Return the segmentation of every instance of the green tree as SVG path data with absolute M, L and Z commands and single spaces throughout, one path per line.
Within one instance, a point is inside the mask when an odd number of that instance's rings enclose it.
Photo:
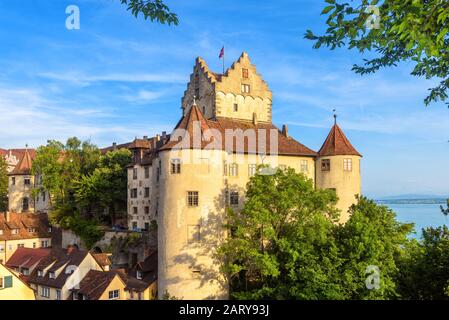
M 389 209 L 363 197 L 359 197 L 357 203 L 350 208 L 351 218 L 343 225 L 337 223 L 339 214 L 335 207 L 337 199 L 334 191 L 315 189 L 311 180 L 289 168 L 284 171 L 279 170 L 273 175 L 257 175 L 251 178 L 247 186 L 246 201 L 243 209 L 239 214 L 230 210 L 228 216 L 229 235 L 218 251 L 218 256 L 224 261 L 222 269 L 229 279 L 232 297 L 238 299 L 383 299 L 398 297 L 395 280 L 398 272 L 397 262 L 402 252 L 404 246 L 408 243 L 407 236 L 412 229 L 412 225 L 398 223 L 395 219 L 395 214 Z M 379 271 L 379 287 L 368 288 L 366 282 L 371 274 L 366 273 L 369 266 L 376 266 Z
M 120 0 L 122 4 L 126 5 L 128 10 L 136 17 L 140 14 L 142 14 L 145 20 L 148 19 L 163 24 L 167 23 L 169 25 L 173 24 L 178 26 L 179 22 L 178 16 L 170 11 L 169 7 L 161 0 Z
M 338 213 L 334 206 L 337 199 L 334 192 L 327 190 L 315 190 L 312 181 L 288 168 L 286 171 L 279 170 L 273 175 L 256 175 L 248 182 L 245 205 L 241 213 L 229 212 L 228 225 L 231 235 L 218 251 L 225 261 L 223 271 L 228 275 L 231 285 L 233 297 L 239 299 L 326 299 L 338 298 L 342 288 L 332 280 L 338 278 L 338 268 L 340 261 L 333 234 Z
M 442 226 L 435 228 L 427 228 L 422 230 L 422 237 L 421 241 L 414 241 L 407 247 L 401 260 L 398 277 L 399 290 L 403 299 L 418 299 L 435 300 L 448 299 L 449 287 L 449 230 L 447 226 Z
M 101 212 L 107 210 L 110 216 L 111 224 L 115 223 L 116 215 L 119 211 L 126 212 L 127 196 L 127 166 L 131 163 L 132 155 L 130 151 L 126 149 L 121 149 L 108 152 L 100 157 L 98 165 L 92 173 L 82 176 L 76 186 L 76 198 L 78 203 L 84 211 L 91 212 L 95 210 Z
M 319 48 L 323 45 L 333 49 L 339 47 L 346 46 L 350 49 L 355 49 L 362 53 L 373 50 L 378 55 L 374 58 L 365 60 L 363 65 L 354 65 L 353 69 L 356 73 L 363 74 L 377 72 L 380 68 L 395 66 L 404 60 L 415 66 L 411 74 L 429 79 L 436 78 L 440 81 L 436 87 L 429 89 L 430 92 L 424 101 L 426 105 L 433 101 L 447 101 L 449 81 L 449 53 L 447 49 L 449 45 L 449 2 L 438 0 L 416 1 L 407 1 L 385 0 L 380 4 L 378 0 L 362 0 L 355 3 L 332 0 L 324 0 L 327 4 L 321 13 L 327 16 L 327 29 L 324 35 L 315 35 L 311 30 L 307 30 L 305 38 L 315 41 L 314 48 Z
M 398 297 L 395 278 L 398 272 L 398 260 L 403 252 L 403 246 L 408 243 L 407 236 L 413 229 L 413 224 L 403 224 L 396 221 L 394 212 L 385 206 L 379 206 L 375 202 L 364 197 L 359 197 L 357 203 L 350 208 L 350 218 L 346 223 L 338 228 L 337 240 L 339 244 L 341 258 L 343 261 L 341 265 L 341 279 L 345 297 L 349 299 L 389 299 Z M 379 272 L 379 287 L 367 290 L 366 279 L 374 271 L 367 268 L 373 265 Z
M 1 155 L 0 158 L 0 212 L 4 212 L 8 210 L 8 183 L 7 168 L 7 164 L 5 160 Z

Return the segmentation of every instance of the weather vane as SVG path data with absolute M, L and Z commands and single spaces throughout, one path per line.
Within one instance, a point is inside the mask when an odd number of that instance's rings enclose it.
M 334 120 L 334 124 L 338 123 L 337 122 L 337 115 L 335 107 L 333 110 L 334 115 L 333 113 Z

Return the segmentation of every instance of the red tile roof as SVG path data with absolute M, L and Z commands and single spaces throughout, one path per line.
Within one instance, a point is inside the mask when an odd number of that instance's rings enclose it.
M 43 213 L 19 213 L 11 212 L 8 214 L 4 213 L 0 213 L 0 230 L 3 230 L 3 234 L 0 235 L 0 241 L 19 240 L 25 239 L 44 238 L 51 238 L 51 234 L 48 229 L 49 229 L 50 225 L 47 214 Z M 19 234 L 13 234 L 12 231 L 14 229 L 19 229 Z M 9 220 L 7 220 L 7 215 L 9 215 Z M 28 230 L 33 229 L 35 230 Z M 36 232 L 29 232 L 34 231 Z
M 31 269 L 41 261 L 41 260 L 49 255 L 52 249 L 40 248 L 27 248 L 19 247 L 9 259 L 5 265 L 11 268 L 24 268 Z
M 67 269 L 68 268 L 74 266 L 79 266 L 89 253 L 88 251 L 81 250 L 74 248 L 69 249 L 53 248 L 52 247 L 50 255 L 41 260 L 41 261 L 30 275 L 28 279 L 29 283 L 42 285 L 55 288 L 62 288 L 71 274 Z M 49 277 L 49 271 L 55 271 L 62 266 L 66 266 L 54 280 Z M 45 276 L 38 276 L 37 272 L 51 266 Z
M 114 270 L 108 271 L 104 271 L 90 270 L 82 280 L 79 285 L 79 289 L 76 290 L 78 294 L 82 294 L 89 300 L 98 300 L 116 276 L 117 276 L 125 287 L 126 283 L 122 278 L 118 272 Z
M 29 175 L 31 174 L 32 164 L 33 159 L 28 149 L 25 149 L 25 150 L 22 157 L 19 162 L 12 171 L 9 175 Z
M 225 150 L 229 152 L 240 153 L 260 153 L 284 155 L 307 156 L 317 156 L 316 152 L 308 148 L 294 139 L 284 134 L 276 127 L 272 123 L 263 122 L 253 123 L 255 122 L 220 117 L 209 120 L 205 119 L 198 107 L 195 104 L 178 123 L 172 136 L 169 142 L 164 145 L 160 150 L 170 150 L 177 146 L 183 145 L 182 149 L 189 149 L 198 148 L 200 143 L 203 149 L 212 145 L 214 150 Z M 247 131 L 250 130 L 255 133 L 255 141 L 251 141 L 258 150 L 250 150 L 250 140 L 245 136 L 242 148 L 238 149 L 237 138 L 233 136 L 232 150 L 227 150 L 231 144 L 226 140 L 226 129 Z M 271 150 L 271 132 L 275 132 L 278 140 L 277 145 L 278 150 Z M 198 131 L 201 135 L 201 142 L 199 143 L 194 141 L 195 137 L 194 133 Z M 189 142 L 186 138 L 187 134 L 177 134 L 176 129 L 181 129 L 188 133 Z M 206 138 L 204 134 L 206 131 L 213 136 Z M 259 150 L 259 144 L 264 145 L 264 150 Z M 194 132 L 195 125 L 197 128 Z M 218 132 L 219 136 L 216 136 Z
M 102 268 L 103 266 L 103 268 L 111 265 L 111 262 L 109 258 L 108 254 L 104 253 L 98 253 L 96 254 L 92 254 L 93 257 Z
M 336 123 L 331 129 L 324 143 L 318 153 L 320 157 L 321 156 L 349 155 L 362 156 L 351 144 L 339 126 Z

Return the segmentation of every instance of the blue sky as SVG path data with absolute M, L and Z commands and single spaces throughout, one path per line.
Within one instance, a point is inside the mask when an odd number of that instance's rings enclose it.
M 63 140 L 72 135 L 89 139 L 100 146 L 129 141 L 138 136 L 151 135 L 164 130 L 171 131 L 181 115 L 180 101 L 196 57 L 202 56 L 213 70 L 221 71 L 221 63 L 218 54 L 222 46 L 226 47 L 227 67 L 245 50 L 273 91 L 273 120 L 277 125 L 288 124 L 291 135 L 312 149 L 319 150 L 332 124 L 332 108 L 338 108 L 339 123 L 353 144 L 364 156 L 362 163 L 363 193 L 373 197 L 405 193 L 449 194 L 449 170 L 447 164 L 449 156 L 449 111 L 443 104 L 434 104 L 426 108 L 422 101 L 433 82 L 409 76 L 412 65 L 406 63 L 373 75 L 362 77 L 351 72 L 351 66 L 364 58 L 359 54 L 345 49 L 330 51 L 326 49 L 314 50 L 311 42 L 302 38 L 306 29 L 322 31 L 324 18 L 319 15 L 325 1 L 318 0 L 246 1 L 179 0 L 167 2 L 180 18 L 180 26 L 169 27 L 133 18 L 117 0 L 21 0 L 19 1 L 0 1 L 0 148 L 22 147 L 27 143 L 34 148 L 49 139 Z M 78 5 L 81 13 L 81 30 L 70 31 L 65 28 L 66 6 Z

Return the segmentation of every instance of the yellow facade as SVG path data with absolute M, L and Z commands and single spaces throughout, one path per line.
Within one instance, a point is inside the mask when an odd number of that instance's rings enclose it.
M 0 240 L 0 262 L 2 259 L 5 264 L 8 260 L 14 253 L 18 247 L 33 248 L 45 248 L 51 246 L 51 238 L 49 237 L 47 238 L 35 238 L 15 240 Z
M 101 295 L 99 299 L 97 300 L 127 300 L 127 295 L 125 291 L 126 286 L 122 279 L 121 279 L 119 275 L 116 275 Z M 112 292 L 113 291 L 118 291 L 118 297 L 116 297 L 110 298 L 110 292 Z
M 339 199 L 336 207 L 341 210 L 340 219 L 340 223 L 345 223 L 349 218 L 348 208 L 356 202 L 356 195 L 361 194 L 361 172 L 360 163 L 361 157 L 352 155 L 338 155 L 334 156 L 330 156 L 318 157 L 316 163 L 316 184 L 317 188 L 326 189 L 334 189 Z M 322 170 L 322 160 L 330 160 L 330 170 Z
M 0 263 L 0 300 L 35 300 L 34 290 L 21 280 L 16 273 Z

